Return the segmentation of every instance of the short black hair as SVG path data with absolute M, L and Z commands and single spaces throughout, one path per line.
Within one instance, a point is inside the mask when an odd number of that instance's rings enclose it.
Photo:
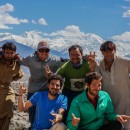
M 60 87 L 62 87 L 64 82 L 63 78 L 59 75 L 55 74 L 53 74 L 49 77 L 48 82 L 49 85 L 51 81 L 52 80 L 60 80 Z
M 79 45 L 73 45 L 71 46 L 70 46 L 68 50 L 68 51 L 70 55 L 71 50 L 74 50 L 78 48 L 81 54 L 83 55 L 83 50 L 81 46 Z
M 2 50 L 9 49 L 14 51 L 15 53 L 16 51 L 16 45 L 15 47 L 14 43 L 10 42 L 7 42 L 2 46 Z
M 105 41 L 107 42 L 102 43 L 100 47 L 100 51 L 115 50 L 116 52 L 116 46 L 114 42 L 110 41 Z
M 92 82 L 92 81 L 96 79 L 97 80 L 102 80 L 102 77 L 99 73 L 95 72 L 91 72 L 87 74 L 86 73 L 85 82 L 88 83 L 89 86 Z

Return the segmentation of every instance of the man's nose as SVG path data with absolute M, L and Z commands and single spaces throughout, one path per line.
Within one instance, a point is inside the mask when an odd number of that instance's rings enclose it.
M 98 86 L 96 88 L 98 91 L 102 88 Z
M 58 86 L 54 85 L 53 87 L 56 88 Z

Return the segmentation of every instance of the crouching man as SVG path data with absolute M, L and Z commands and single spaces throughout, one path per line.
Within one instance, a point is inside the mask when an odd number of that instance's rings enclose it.
M 70 130 L 122 130 L 122 123 L 126 123 L 128 117 L 130 116 L 123 115 L 119 115 L 114 113 L 114 110 L 111 99 L 108 94 L 104 91 L 101 91 L 101 84 L 102 86 L 101 79 L 102 79 L 101 75 L 95 72 L 92 72 L 87 75 L 85 79 L 87 88 L 83 93 L 78 96 L 72 101 L 68 116 L 67 121 L 67 125 L 69 129 Z M 109 122 L 109 123 L 105 125 L 104 122 L 106 118 Z
M 25 88 L 21 85 L 23 84 L 20 84 L 19 97 L 18 107 L 19 111 L 26 111 L 26 110 L 34 105 L 36 106 L 36 112 L 34 121 L 33 125 L 32 130 L 42 130 L 46 129 L 51 130 L 65 130 L 67 129 L 65 125 L 62 123 L 63 117 L 64 116 L 62 116 L 67 108 L 67 98 L 63 95 L 62 95 L 58 92 L 61 90 L 63 83 L 63 79 L 58 75 L 52 75 L 48 80 L 48 91 L 40 92 L 35 93 L 25 104 L 24 101 L 23 94 L 25 90 Z

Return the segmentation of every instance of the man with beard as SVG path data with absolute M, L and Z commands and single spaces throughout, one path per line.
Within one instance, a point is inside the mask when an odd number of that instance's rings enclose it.
M 116 113 L 129 115 L 130 113 L 130 80 L 129 76 L 130 72 L 130 60 L 129 58 L 121 57 L 117 55 L 116 54 L 116 46 L 114 42 L 110 41 L 106 41 L 100 45 L 100 50 L 103 56 L 103 59 L 99 62 L 99 66 L 97 63 L 96 70 L 96 71 L 102 75 L 102 90 L 107 91 L 110 96 L 113 102 L 113 103 L 115 110 Z M 124 126 L 124 130 L 130 130 L 130 119 Z
M 66 130 L 66 126 L 62 123 L 61 122 L 63 118 L 63 114 L 67 108 L 67 98 L 63 95 L 59 94 L 59 92 L 61 89 L 63 84 L 63 80 L 60 76 L 56 75 L 52 75 L 48 80 L 48 91 L 37 92 L 25 103 L 24 104 L 23 93 L 25 90 L 25 88 L 20 84 L 19 98 L 18 107 L 19 111 L 26 111 L 26 110 L 34 105 L 36 106 L 36 112 L 33 125 L 31 129 L 32 130 L 41 130 L 45 129 L 56 130 Z
M 67 125 L 70 130 L 122 130 L 122 124 L 120 123 L 124 123 L 126 122 L 128 117 L 124 115 L 119 115 L 114 113 L 114 111 L 111 99 L 108 94 L 104 91 L 101 91 L 101 84 L 102 86 L 101 79 L 102 79 L 101 75 L 96 72 L 92 72 L 88 74 L 85 79 L 87 88 L 83 93 L 78 96 L 72 101 L 68 116 L 67 121 Z M 109 120 L 110 121 L 109 123 L 105 125 L 104 123 L 105 119 Z
M 45 41 L 40 41 L 37 46 L 37 50 L 32 54 L 23 58 L 17 57 L 19 61 L 20 64 L 25 66 L 29 68 L 30 74 L 29 83 L 28 87 L 27 100 L 29 100 L 33 94 L 34 95 L 36 92 L 41 91 L 46 91 L 48 89 L 47 86 L 47 78 L 48 78 L 45 73 L 45 66 L 47 65 L 49 66 L 51 71 L 55 72 L 63 63 L 63 62 L 67 60 L 64 59 L 59 57 L 52 56 L 50 52 L 51 49 L 49 43 L 48 43 Z M 34 106 L 30 108 L 29 109 L 29 120 L 32 126 L 34 119 L 36 107 Z M 28 128 L 31 129 L 31 128 L 32 127 Z
M 9 128 L 10 119 L 12 118 L 13 114 L 13 105 L 15 100 L 15 96 L 14 91 L 11 87 L 11 82 L 20 79 L 23 75 L 23 73 L 21 69 L 20 70 L 20 66 L 17 62 L 14 57 L 15 57 L 16 53 L 16 46 L 11 42 L 6 42 L 2 47 L 2 55 L 0 59 L 0 130 L 8 130 Z

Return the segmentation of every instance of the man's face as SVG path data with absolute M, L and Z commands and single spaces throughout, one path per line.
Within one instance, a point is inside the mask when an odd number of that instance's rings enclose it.
M 103 55 L 105 60 L 109 62 L 110 62 L 114 60 L 115 50 L 108 50 L 106 51 L 102 51 L 102 55 Z
M 49 55 L 49 51 L 51 50 L 48 49 L 39 49 L 38 51 L 38 55 L 39 59 L 44 61 L 45 60 L 47 59 Z
M 4 56 L 7 61 L 12 61 L 14 59 L 15 53 L 14 51 L 9 49 L 6 49 L 2 52 L 4 52 Z
M 80 62 L 82 58 L 82 55 L 79 49 L 80 48 L 75 48 L 77 49 L 72 49 L 70 52 L 69 57 L 70 55 L 70 61 L 75 64 L 81 63 Z
M 101 84 L 102 84 L 100 80 L 98 80 L 94 79 L 90 85 L 90 87 L 87 83 L 88 89 L 88 93 L 92 96 L 94 97 L 98 95 L 98 93 L 101 89 Z
M 59 92 L 61 88 L 60 85 L 60 80 L 51 80 L 50 84 L 48 84 L 49 92 L 51 95 L 56 96 Z

